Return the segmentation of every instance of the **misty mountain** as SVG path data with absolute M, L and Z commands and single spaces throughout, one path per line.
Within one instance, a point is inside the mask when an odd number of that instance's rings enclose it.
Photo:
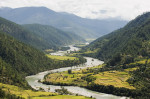
M 36 23 L 46 25 L 51 25 L 64 31 L 68 31 L 69 32 L 74 33 L 85 38 L 97 38 L 112 31 L 124 26 L 127 22 L 122 20 L 112 19 L 105 19 L 101 20 L 93 19 L 87 19 L 76 16 L 72 14 L 61 12 L 56 12 L 44 7 L 23 7 L 21 8 L 17 8 L 13 9 L 9 8 L 1 8 L 0 11 L 0 16 L 10 20 L 19 24 L 31 24 Z

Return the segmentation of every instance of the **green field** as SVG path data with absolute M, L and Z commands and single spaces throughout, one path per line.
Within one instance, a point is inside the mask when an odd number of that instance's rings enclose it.
M 54 73 L 49 75 L 45 78 L 44 82 L 50 82 L 54 84 L 64 84 L 71 85 L 82 86 L 86 86 L 92 82 L 96 83 L 94 84 L 105 85 L 113 85 L 115 87 L 122 87 L 130 89 L 135 89 L 134 87 L 129 84 L 126 80 L 129 78 L 130 78 L 129 71 L 132 71 L 138 69 L 136 68 L 132 68 L 126 69 L 123 71 L 109 71 L 101 72 L 97 74 L 92 73 L 94 72 L 89 72 L 93 69 L 96 69 L 96 67 L 89 69 L 85 69 L 77 71 L 72 71 L 71 75 L 70 73 L 69 75 L 68 71 L 63 72 L 59 73 Z M 100 66 L 96 66 L 99 68 L 103 67 L 102 66 L 102 65 Z
M 87 46 L 86 45 L 86 44 L 77 44 L 73 46 L 80 48 Z
M 86 39 L 87 42 L 91 42 L 95 40 L 94 38 L 92 39 Z
M 55 51 L 52 49 L 46 49 L 45 52 L 50 53 Z
M 64 95 L 57 95 L 59 96 L 55 96 L 43 97 L 35 97 L 31 99 L 90 99 L 92 98 L 82 96 L 78 96 Z
M 60 95 L 56 93 L 47 92 L 39 91 L 26 90 L 16 86 L 12 85 L 4 84 L 0 83 L 0 88 L 3 88 L 1 89 L 8 93 L 18 95 L 16 96 L 20 96 L 26 99 L 90 99 L 92 98 L 88 98 L 83 96 L 78 96 L 64 95 Z
M 52 59 L 61 60 L 77 60 L 79 58 L 67 56 L 61 56 L 51 55 L 47 54 L 48 57 Z

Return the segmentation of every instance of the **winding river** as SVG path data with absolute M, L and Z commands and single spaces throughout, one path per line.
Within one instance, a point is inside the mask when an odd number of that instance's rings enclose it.
M 38 81 L 38 80 L 43 79 L 44 76 L 49 73 L 59 72 L 66 71 L 69 69 L 71 69 L 71 68 L 75 70 L 81 69 L 89 67 L 97 66 L 98 65 L 103 64 L 103 61 L 100 61 L 100 60 L 89 57 L 85 57 L 87 60 L 88 61 L 84 64 L 83 64 L 76 66 L 71 67 L 67 67 L 56 69 L 51 70 L 43 72 L 41 72 L 35 75 L 27 76 L 26 79 L 29 85 L 33 88 L 37 90 L 41 87 L 42 88 L 46 91 L 49 91 L 48 88 L 50 88 L 50 93 L 51 92 L 55 92 L 55 89 L 61 89 L 61 86 L 50 85 L 46 85 L 39 82 Z M 81 95 L 90 97 L 91 96 L 97 99 L 125 99 L 125 97 L 121 97 L 109 94 L 102 93 L 93 91 L 83 88 L 75 86 L 64 86 L 64 88 L 73 93 Z M 53 55 L 59 55 L 63 56 L 64 54 L 69 52 L 71 51 L 75 51 L 79 50 L 79 48 L 71 46 L 70 47 L 69 45 L 70 49 L 66 51 L 60 51 L 53 53 L 50 54 Z

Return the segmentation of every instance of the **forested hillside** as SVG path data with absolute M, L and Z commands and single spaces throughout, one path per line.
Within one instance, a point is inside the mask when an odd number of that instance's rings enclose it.
M 146 52 L 147 43 L 149 43 L 150 37 L 150 13 L 146 13 L 142 15 L 137 17 L 135 20 L 133 20 L 126 25 L 125 27 L 118 30 L 114 31 L 111 33 L 100 38 L 93 42 L 88 46 L 84 48 L 84 50 L 90 52 L 90 51 L 92 52 L 88 54 L 93 56 L 106 61 L 119 54 L 119 53 L 123 55 L 130 55 L 134 57 L 139 56 L 145 56 Z
M 7 20 L 1 17 L 0 18 L 0 31 L 2 31 L 12 36 L 21 41 L 25 43 L 33 46 L 39 49 L 44 49 L 48 48 L 55 49 L 58 48 L 54 45 L 46 42 L 38 36 L 32 33 L 28 30 L 25 29 L 21 26 L 17 24 Z
M 61 61 L 53 60 L 49 58 L 42 52 L 32 47 L 14 39 L 14 38 L 9 36 L 4 33 L 0 32 L 0 65 L 0 82 L 11 84 L 18 85 L 18 86 L 27 87 L 27 84 L 25 80 L 25 76 L 35 74 L 42 71 L 56 68 L 68 66 L 73 65 L 81 63 L 79 62 L 84 62 L 84 60 L 82 61 L 82 58 L 77 61 L 75 60 L 67 60 Z
M 106 65 L 103 69 L 99 70 L 102 71 L 106 71 L 115 70 L 124 71 L 124 69 L 129 68 L 129 69 L 134 67 L 138 69 L 135 70 L 128 73 L 132 76 L 126 81 L 128 82 L 133 86 L 136 88 L 133 92 L 137 92 L 129 95 L 131 96 L 135 95 L 134 98 L 141 99 L 149 99 L 150 95 L 149 93 L 150 91 L 150 75 L 149 77 L 150 73 L 150 12 L 147 12 L 142 15 L 138 16 L 138 17 L 130 22 L 123 28 L 122 28 L 100 38 L 93 42 L 88 46 L 82 49 L 84 50 L 81 51 L 85 51 L 84 54 L 85 55 L 96 57 L 105 61 Z
M 59 47 L 60 46 L 68 45 L 70 44 L 77 43 L 81 43 L 85 42 L 85 40 L 77 35 L 76 34 L 64 32 L 51 26 L 46 25 L 34 24 L 25 24 L 27 25 L 23 25 L 23 27 L 29 30 L 36 35 L 37 35 L 42 38 L 45 42 Z

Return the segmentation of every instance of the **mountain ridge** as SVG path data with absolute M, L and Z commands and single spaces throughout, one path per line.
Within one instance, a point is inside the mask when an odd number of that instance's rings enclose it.
M 34 23 L 46 25 L 50 25 L 67 32 L 74 33 L 80 36 L 84 37 L 84 39 L 91 38 L 96 38 L 108 33 L 123 26 L 128 22 L 120 20 L 113 19 L 115 20 L 106 20 L 88 19 L 82 18 L 72 14 L 65 13 L 65 14 L 61 12 L 56 12 L 49 9 L 45 7 L 24 7 L 20 8 L 6 10 L 4 9 L 0 9 L 0 16 L 4 17 L 5 18 L 10 20 L 19 24 L 34 24 Z

